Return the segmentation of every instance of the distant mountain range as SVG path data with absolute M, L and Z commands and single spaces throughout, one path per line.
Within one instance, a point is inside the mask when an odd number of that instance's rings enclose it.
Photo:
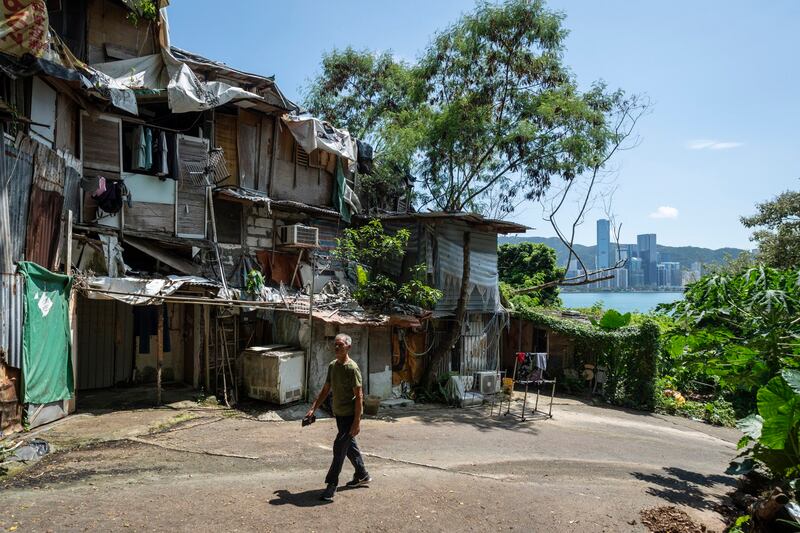
M 658 245 L 659 261 L 677 261 L 685 268 L 696 262 L 707 264 L 715 263 L 720 264 L 728 257 L 736 257 L 745 250 L 734 248 L 722 248 L 714 250 L 705 248 L 690 246 L 677 247 Z M 499 236 L 499 244 L 528 242 L 543 243 L 555 249 L 559 266 L 565 266 L 569 250 L 557 237 L 535 237 Z M 595 264 L 596 250 L 596 245 L 588 246 L 575 244 L 574 248 L 589 268 L 594 268 Z

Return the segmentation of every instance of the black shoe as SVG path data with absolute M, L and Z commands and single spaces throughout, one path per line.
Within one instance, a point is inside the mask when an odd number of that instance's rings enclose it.
M 369 484 L 372 480 L 369 474 L 365 474 L 363 477 L 359 478 L 355 476 L 352 480 L 346 483 L 346 487 L 351 487 L 364 486 Z
M 334 499 L 335 493 L 337 489 L 337 485 L 335 483 L 331 483 L 326 486 L 326 488 L 322 494 L 321 494 L 319 499 L 323 501 L 333 501 Z

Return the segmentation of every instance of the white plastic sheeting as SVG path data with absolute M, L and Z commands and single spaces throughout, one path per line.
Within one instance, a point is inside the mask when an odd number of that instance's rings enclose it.
M 356 143 L 348 131 L 335 128 L 329 124 L 309 114 L 297 115 L 286 114 L 281 118 L 300 146 L 309 154 L 317 149 L 325 151 L 347 159 L 351 165 L 356 161 L 357 155 Z
M 261 96 L 223 82 L 214 81 L 206 82 L 199 80 L 189 66 L 175 58 L 168 49 L 162 49 L 161 53 L 124 60 L 92 65 L 94 69 L 108 76 L 110 86 L 120 86 L 128 89 L 139 90 L 166 91 L 170 108 L 175 113 L 196 112 L 214 108 L 236 100 L 249 99 L 263 101 Z

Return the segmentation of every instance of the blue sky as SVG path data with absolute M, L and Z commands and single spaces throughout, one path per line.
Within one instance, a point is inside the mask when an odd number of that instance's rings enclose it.
M 750 248 L 749 231 L 740 225 L 738 216 L 754 212 L 754 203 L 768 199 L 783 190 L 800 188 L 800 62 L 797 55 L 800 48 L 800 2 L 688 1 L 639 2 L 608 0 L 602 2 L 554 0 L 548 6 L 565 14 L 569 33 L 565 60 L 583 86 L 602 78 L 611 87 L 649 95 L 653 109 L 639 124 L 640 145 L 615 159 L 613 212 L 622 226 L 622 242 L 635 242 L 636 233 L 657 233 L 660 244 Z M 447 0 L 296 2 L 245 0 L 221 3 L 217 0 L 172 0 L 168 10 L 173 44 L 247 71 L 273 75 L 288 97 L 300 100 L 302 87 L 316 74 L 323 52 L 350 45 L 358 49 L 389 50 L 409 61 L 417 57 L 435 32 L 456 21 L 461 13 L 471 10 L 474 2 Z M 537 228 L 531 234 L 547 236 L 554 234 L 543 219 L 540 205 L 522 205 L 513 219 Z M 594 244 L 594 219 L 604 216 L 598 205 L 578 231 L 576 242 Z

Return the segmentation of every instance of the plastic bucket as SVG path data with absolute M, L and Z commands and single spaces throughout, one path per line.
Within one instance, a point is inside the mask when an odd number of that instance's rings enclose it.
M 365 400 L 364 405 L 364 410 L 365 414 L 372 415 L 376 415 L 379 410 L 381 399 L 379 396 L 368 395 Z

